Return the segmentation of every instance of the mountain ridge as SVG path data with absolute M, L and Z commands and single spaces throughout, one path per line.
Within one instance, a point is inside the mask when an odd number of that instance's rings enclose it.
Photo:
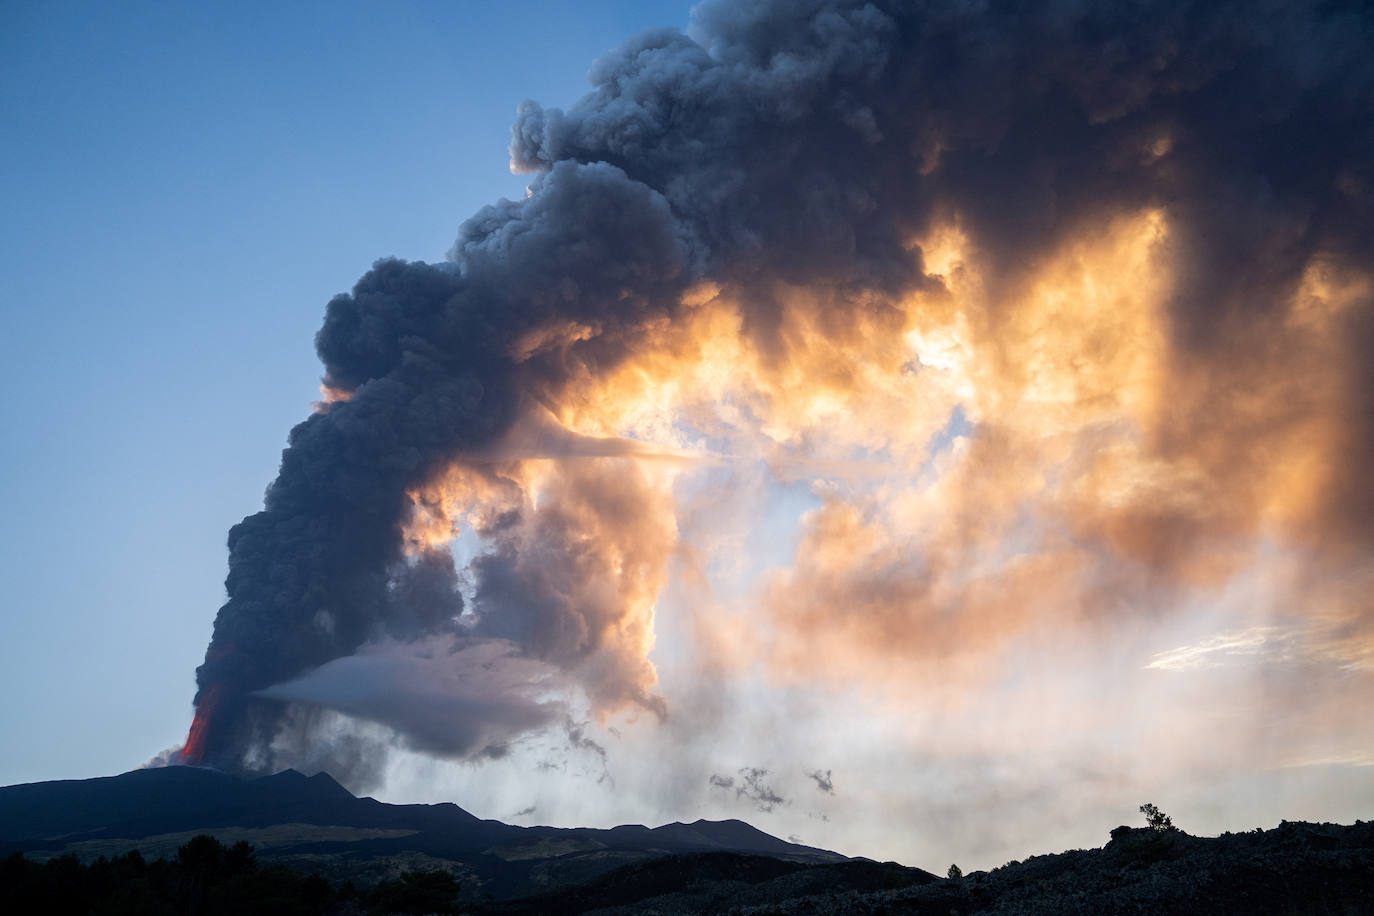
M 205 833 L 232 842 L 244 839 L 258 846 L 261 857 L 342 880 L 380 880 L 414 868 L 444 868 L 468 885 L 499 898 L 584 881 L 623 866 L 667 855 L 715 852 L 761 855 L 795 863 L 818 864 L 847 861 L 840 853 L 783 841 L 740 820 L 675 822 L 653 827 L 629 823 L 610 828 L 518 826 L 478 817 L 452 802 L 398 805 L 355 796 L 325 772 L 308 776 L 292 769 L 250 780 L 204 767 L 164 767 L 90 779 L 28 783 L 0 788 L 0 856 L 20 852 L 40 860 L 70 853 L 87 860 L 138 849 L 151 856 L 171 854 L 189 833 Z
M 145 877 L 162 875 L 165 893 L 177 897 L 199 850 L 217 846 L 197 834 L 215 836 L 226 860 L 251 861 L 235 843 L 248 842 L 268 867 L 258 874 L 301 889 L 313 886 L 320 916 L 353 916 L 393 910 L 365 904 L 405 873 L 427 872 L 451 886 L 442 910 L 496 916 L 667 913 L 791 914 L 907 912 L 935 916 L 1055 914 L 1252 912 L 1294 916 L 1374 912 L 1374 821 L 1348 825 L 1283 822 L 1275 828 L 1197 838 L 1164 823 L 1145 827 L 1117 826 L 1104 846 L 1029 857 L 986 871 L 940 878 L 929 872 L 791 844 L 738 820 L 590 828 L 520 827 L 478 818 L 455 804 L 393 805 L 354 796 L 326 774 L 279 773 L 253 781 L 196 767 L 0 788 L 0 868 L 44 907 L 85 881 L 89 900 L 103 899 L 92 889 L 121 868 Z M 135 837 L 139 829 L 161 830 L 209 818 L 221 825 Z M 68 856 L 93 863 L 82 880 L 81 867 Z M 131 849 L 140 849 L 144 859 L 123 857 Z

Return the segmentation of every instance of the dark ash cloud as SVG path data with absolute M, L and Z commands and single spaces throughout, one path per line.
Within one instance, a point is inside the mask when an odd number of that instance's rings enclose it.
M 1337 573 L 1374 546 L 1374 491 L 1365 458 L 1374 451 L 1374 300 L 1361 293 L 1339 314 L 1338 352 L 1306 351 L 1294 295 L 1313 264 L 1367 266 L 1374 239 L 1374 15 L 1366 5 L 1316 2 L 995 3 L 803 0 L 703 3 L 690 37 L 668 29 L 639 35 L 595 63 L 592 92 L 565 112 L 524 102 L 512 132 L 512 165 L 533 175 L 528 198 L 486 206 L 463 225 L 446 265 L 382 261 L 329 305 L 315 343 L 333 400 L 293 429 L 263 507 L 230 530 L 227 599 L 197 675 L 197 715 L 184 759 L 253 772 L 305 758 L 364 776 L 387 741 L 345 737 L 308 707 L 384 724 L 411 747 L 446 756 L 499 755 L 514 737 L 564 717 L 524 677 L 535 669 L 585 692 L 597 708 L 636 706 L 666 717 L 641 643 L 620 645 L 628 599 L 614 589 L 624 558 L 595 549 L 612 529 L 637 532 L 616 549 L 639 546 L 652 495 L 643 481 L 593 464 L 563 479 L 547 504 L 518 503 L 481 531 L 489 548 L 472 566 L 474 606 L 464 604 L 451 555 L 406 550 L 412 495 L 458 464 L 495 479 L 495 457 L 541 453 L 583 459 L 635 454 L 626 440 L 566 433 L 545 420 L 574 379 L 603 376 L 653 345 L 655 331 L 682 322 L 687 290 L 713 283 L 740 301 L 743 343 L 779 366 L 791 353 L 781 286 L 808 288 L 818 300 L 817 325 L 833 336 L 889 314 L 902 295 L 943 290 L 916 242 L 937 224 L 956 222 L 978 256 L 991 303 L 976 323 L 994 337 L 1030 263 L 1110 215 L 1167 207 L 1178 274 L 1163 325 L 1174 375 L 1159 399 L 1174 406 L 1149 443 L 1154 457 L 1197 465 L 1217 510 L 1198 518 L 1169 510 L 1088 520 L 1077 532 L 1161 576 L 1173 575 L 1210 538 L 1262 521 L 1267 480 L 1255 462 L 1280 431 L 1313 414 L 1331 421 L 1315 453 L 1311 505 L 1290 524 Z M 1338 379 L 1329 398 L 1268 417 L 1246 415 L 1244 394 L 1321 369 Z M 767 771 L 744 769 L 734 791 L 768 810 L 784 801 L 762 782 Z M 630 564 L 652 585 L 662 543 Z M 487 668 L 465 659 L 501 647 Z M 1374 627 L 1366 602 L 1352 627 Z
M 814 781 L 818 790 L 829 795 L 835 795 L 834 788 L 831 774 L 831 770 L 818 770 L 806 772 L 807 777 Z
M 739 770 L 736 777 L 713 774 L 709 777 L 709 784 L 714 788 L 734 791 L 736 798 L 746 800 L 758 810 L 764 812 L 772 812 L 778 805 L 786 805 L 787 801 L 773 789 L 766 780 L 770 771 L 762 768 L 746 767 Z

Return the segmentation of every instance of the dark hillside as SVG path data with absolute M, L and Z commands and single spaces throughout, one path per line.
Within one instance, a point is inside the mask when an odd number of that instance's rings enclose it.
M 891 890 L 940 881 L 936 876 L 916 868 L 858 860 L 828 865 L 805 864 L 765 857 L 718 852 L 671 856 L 624 867 L 580 886 L 492 907 L 489 912 L 496 914 L 574 914 L 586 912 L 631 913 L 646 911 L 664 913 L 713 913 L 746 906 L 786 907 L 790 901 L 812 896 L 851 897 L 860 893 Z
M 1286 822 L 1275 829 L 1209 838 L 1190 836 L 1180 831 L 1118 828 L 1104 848 L 1044 855 L 951 880 L 895 865 L 856 861 L 836 864 L 788 867 L 750 861 L 747 857 L 680 857 L 622 869 L 562 896 L 514 900 L 492 913 L 578 912 L 620 913 L 845 914 L 909 913 L 936 916 L 1165 913 L 1192 916 L 1222 913 L 1271 914 L 1275 916 L 1351 916 L 1374 913 L 1374 822 L 1350 826 Z
M 807 863 L 843 861 L 837 853 L 785 842 L 739 821 L 676 823 L 654 828 L 631 824 L 611 829 L 520 827 L 478 818 L 454 804 L 393 805 L 354 796 L 325 773 L 308 777 L 291 770 L 258 779 L 243 779 L 205 768 L 170 767 L 129 772 L 115 777 L 29 784 L 0 788 L 0 857 L 17 851 L 40 861 L 71 853 L 87 863 L 100 856 L 115 857 L 135 848 L 150 859 L 169 857 L 196 834 L 207 833 L 227 844 L 248 842 L 263 861 L 287 866 L 335 881 L 377 882 L 411 870 L 446 870 L 460 880 L 469 894 L 502 898 L 586 882 L 618 867 L 682 853 L 729 851 Z
M 200 874 L 186 852 L 221 843 L 223 893 L 207 906 L 271 891 L 283 900 L 311 899 L 319 912 L 338 916 L 384 905 L 387 894 L 457 893 L 454 911 L 506 914 L 639 913 L 789 913 L 1048 914 L 1175 913 L 1374 914 L 1374 822 L 1348 826 L 1286 822 L 1276 828 L 1207 838 L 1169 829 L 1118 827 L 1102 848 L 1043 855 L 950 880 L 892 863 L 850 860 L 831 852 L 788 843 L 739 821 L 676 823 L 656 828 L 628 825 L 607 829 L 524 828 L 477 818 L 455 805 L 392 805 L 353 796 L 324 773 L 309 778 L 293 771 L 250 781 L 204 769 L 166 768 L 101 779 L 0 787 L 0 861 L 40 899 L 67 900 L 50 912 L 97 913 L 88 901 L 154 890 L 162 900 L 187 901 L 187 875 Z

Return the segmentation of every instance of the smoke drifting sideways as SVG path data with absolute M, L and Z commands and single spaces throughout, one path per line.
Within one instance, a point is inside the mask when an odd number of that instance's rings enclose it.
M 1302 556 L 1294 596 L 1320 581 L 1321 602 L 1294 603 L 1292 613 L 1321 618 L 1346 661 L 1374 657 L 1368 562 L 1374 542 L 1374 360 L 1374 18 L 1360 3 L 1211 3 L 730 2 L 703 3 L 690 37 L 670 29 L 641 34 L 594 64 L 591 93 L 567 111 L 522 103 L 512 135 L 512 168 L 533 175 L 527 198 L 490 205 L 465 222 L 446 264 L 382 262 L 330 304 L 316 340 L 328 401 L 293 430 L 263 509 L 231 529 L 227 596 L 198 676 L 197 712 L 182 760 L 258 772 L 310 759 L 361 782 L 387 745 L 337 744 L 311 707 L 377 722 L 419 751 L 457 759 L 497 756 L 522 734 L 568 720 L 568 697 L 577 693 L 598 714 L 672 715 L 652 664 L 655 604 L 674 570 L 694 565 L 681 485 L 700 454 L 765 462 L 776 480 L 809 479 L 823 506 L 805 518 L 794 566 L 759 582 L 753 618 L 713 644 L 767 662 L 782 676 L 868 678 L 874 656 L 935 658 L 1043 628 L 1159 610 L 1171 594 L 1221 584 L 1275 543 Z M 449 544 L 461 529 L 477 535 L 482 551 L 460 570 Z M 942 452 L 935 446 L 955 416 L 969 432 Z M 883 480 L 852 471 L 876 460 Z

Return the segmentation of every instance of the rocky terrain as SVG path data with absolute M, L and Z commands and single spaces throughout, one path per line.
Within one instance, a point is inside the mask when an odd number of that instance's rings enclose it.
M 452 896 L 434 912 L 493 914 L 655 913 L 812 914 L 1073 914 L 1154 913 L 1374 914 L 1374 821 L 1343 825 L 1286 822 L 1267 830 L 1200 838 L 1172 828 L 1162 814 L 1154 827 L 1117 827 L 1101 848 L 1043 855 L 958 877 L 939 877 L 921 869 L 857 859 L 780 840 L 739 821 L 589 829 L 526 828 L 478 818 L 454 805 L 391 805 L 351 795 L 326 774 L 307 777 L 292 770 L 256 781 L 185 767 L 139 771 L 105 779 L 40 783 L 0 788 L 0 859 L 41 898 L 61 875 L 94 862 L 84 881 L 117 882 L 120 867 L 172 881 L 197 860 L 187 852 L 216 838 L 229 858 L 255 856 L 263 868 L 225 887 L 279 886 L 317 901 L 315 912 L 337 916 L 386 912 L 386 895 L 368 889 L 392 885 L 413 891 L 422 882 Z M 167 859 L 173 872 L 121 859 L 132 849 L 150 861 Z M 57 873 L 37 872 L 23 863 L 52 863 Z M 61 912 L 105 912 L 78 904 Z
M 1350 826 L 1285 822 L 1276 828 L 1209 838 L 1147 828 L 1118 828 L 1104 847 L 1035 857 L 951 880 L 891 863 L 852 862 L 810 866 L 704 855 L 672 858 L 616 871 L 563 895 L 514 901 L 487 911 L 495 913 L 570 913 L 889 914 L 1110 914 L 1121 913 L 1188 914 L 1374 914 L 1374 821 Z

